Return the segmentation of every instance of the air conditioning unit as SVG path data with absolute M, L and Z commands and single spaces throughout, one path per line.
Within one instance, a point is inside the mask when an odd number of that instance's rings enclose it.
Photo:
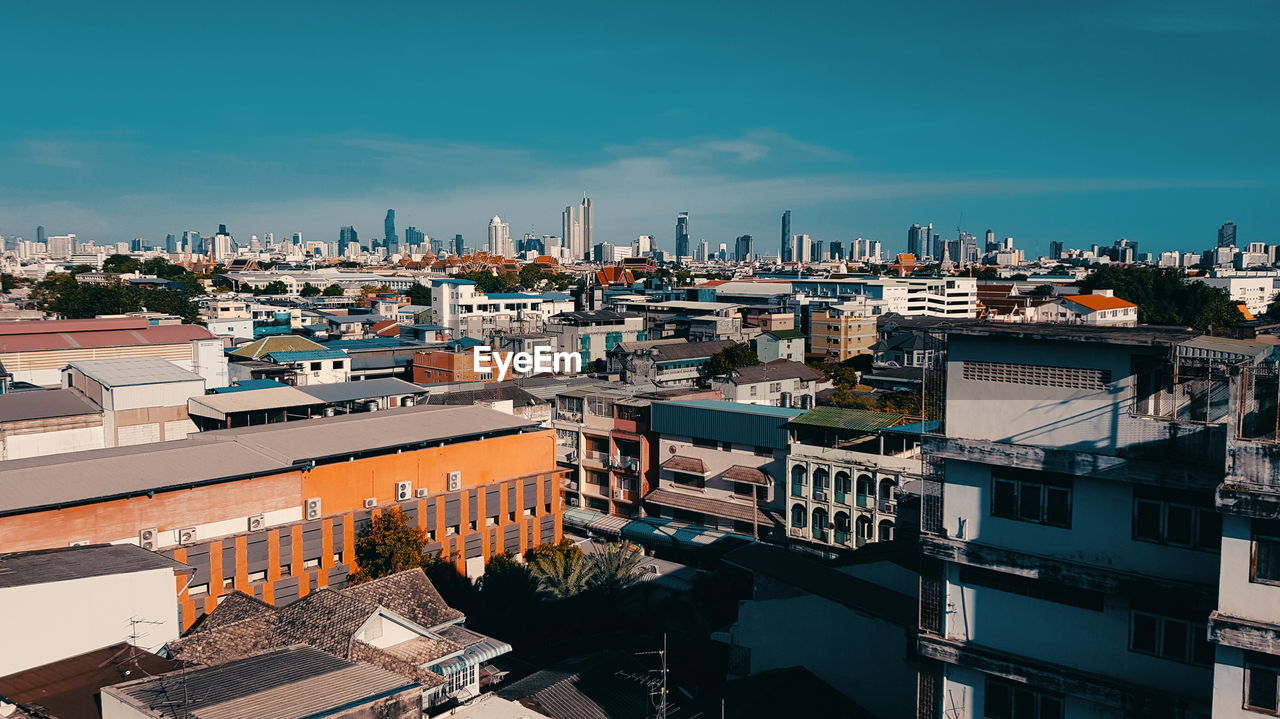
M 308 498 L 305 503 L 305 518 L 309 520 L 320 519 L 322 512 L 321 498 Z
M 420 488 L 415 491 L 415 496 L 420 499 L 429 497 L 429 490 L 424 488 Z
M 87 539 L 79 539 L 81 540 L 76 540 L 69 543 L 68 547 L 77 547 L 86 546 L 92 543 Z
M 453 471 L 448 473 L 447 478 L 447 487 L 448 491 L 458 491 L 461 487 L 461 481 L 462 475 L 460 471 Z
M 613 498 L 616 500 L 621 500 L 625 499 L 625 494 L 624 490 L 620 489 L 615 489 L 613 492 Z
M 139 546 L 148 550 L 154 550 L 157 546 L 157 528 L 140 529 L 139 536 Z
M 377 506 L 377 502 L 376 498 L 371 498 L 364 499 L 363 505 L 365 509 L 371 509 Z
M 397 501 L 403 501 L 411 498 L 413 492 L 412 487 L 412 483 L 408 481 L 396 482 L 396 497 Z
M 252 532 L 255 531 L 260 531 L 266 527 L 265 516 L 261 514 L 253 515 L 248 518 L 248 531 Z
M 789 537 L 803 537 L 804 535 L 803 529 L 799 528 L 789 528 L 788 533 Z
M 196 542 L 197 536 L 196 528 L 192 527 L 175 530 L 176 534 L 177 542 L 184 545 Z
M 579 498 L 575 496 L 571 496 L 567 498 L 568 505 L 575 507 L 579 506 Z

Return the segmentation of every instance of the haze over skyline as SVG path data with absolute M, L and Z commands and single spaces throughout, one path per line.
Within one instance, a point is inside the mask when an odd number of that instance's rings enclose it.
M 595 238 L 619 245 L 647 233 L 671 250 L 676 212 L 689 210 L 692 237 L 716 244 L 752 233 L 761 252 L 776 252 L 780 211 L 793 209 L 792 231 L 834 241 L 866 236 L 901 252 L 908 224 L 932 222 L 945 237 L 959 224 L 976 235 L 989 228 L 1038 253 L 1053 239 L 1080 246 L 1128 237 L 1147 251 L 1204 249 L 1225 220 L 1240 226 L 1240 242 L 1280 243 L 1277 61 L 1268 43 L 1280 27 L 1280 5 L 1241 0 L 1208 6 L 1193 2 L 1083 2 L 1064 8 L 1002 1 L 965 5 L 929 1 L 912 6 L 742 3 L 731 5 L 656 3 L 624 10 L 563 4 L 489 3 L 484 8 L 397 3 L 220 4 L 216 10 L 149 2 L 123 23 L 119 7 L 86 2 L 6 7 L 0 64 L 7 69 L 0 125 L 0 234 L 34 237 L 36 225 L 110 242 L 227 225 L 241 239 L 265 231 L 333 241 L 344 224 L 376 237 L 387 208 L 396 208 L 398 225 L 482 246 L 489 217 L 500 214 L 513 233 L 560 234 L 560 212 L 587 190 L 595 203 Z

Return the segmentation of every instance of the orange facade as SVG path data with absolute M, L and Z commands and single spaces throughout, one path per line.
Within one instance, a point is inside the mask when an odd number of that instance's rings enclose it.
M 413 363 L 413 382 L 419 384 L 459 382 L 493 381 L 494 375 L 492 371 L 481 373 L 474 370 L 475 361 L 472 352 L 454 352 L 434 350 L 415 353 Z

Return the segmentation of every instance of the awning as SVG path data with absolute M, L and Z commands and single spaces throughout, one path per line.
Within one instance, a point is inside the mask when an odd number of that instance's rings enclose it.
M 644 503 L 705 514 L 737 521 L 750 522 L 755 521 L 762 527 L 770 527 L 775 522 L 768 512 L 762 511 L 751 502 L 739 502 L 714 499 L 660 488 L 654 490 L 644 497 Z
M 608 515 L 594 510 L 578 508 L 570 508 L 565 511 L 564 516 L 565 524 L 576 527 L 614 536 L 621 536 L 622 529 L 630 520 L 626 518 Z
M 758 469 L 741 465 L 734 465 L 724 472 L 722 476 L 726 479 L 733 481 L 747 483 L 766 487 L 771 485 L 772 483 L 768 476 Z
M 437 673 L 446 676 L 450 676 L 463 671 L 470 667 L 477 666 L 485 662 L 512 651 L 511 645 L 496 639 L 481 635 L 482 639 L 466 647 L 461 655 L 453 657 L 439 664 L 434 665 L 430 668 Z
M 623 537 L 641 544 L 661 544 L 693 548 L 703 548 L 714 545 L 734 544 L 754 541 L 751 537 L 734 533 L 726 532 L 674 520 L 657 517 L 649 517 L 629 522 L 624 528 L 622 533 Z
M 661 464 L 661 468 L 674 471 L 689 472 L 703 474 L 707 473 L 707 469 L 703 460 L 696 458 L 676 455 L 669 458 Z

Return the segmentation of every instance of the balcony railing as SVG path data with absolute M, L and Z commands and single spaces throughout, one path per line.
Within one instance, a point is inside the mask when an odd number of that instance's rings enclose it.
M 836 503 L 846 505 L 848 504 L 848 492 L 836 491 L 834 495 Z
M 835 543 L 840 544 L 848 544 L 851 537 L 851 533 L 847 531 L 835 530 L 833 533 Z
M 862 508 L 869 508 L 873 507 L 873 498 L 868 495 L 858 494 L 856 497 L 856 506 Z
M 577 423 L 581 423 L 583 419 L 583 414 L 579 411 L 571 411 L 556 409 L 556 420 Z
M 812 538 L 817 541 L 821 541 L 824 542 L 828 541 L 828 533 L 826 529 L 816 528 L 812 531 Z

